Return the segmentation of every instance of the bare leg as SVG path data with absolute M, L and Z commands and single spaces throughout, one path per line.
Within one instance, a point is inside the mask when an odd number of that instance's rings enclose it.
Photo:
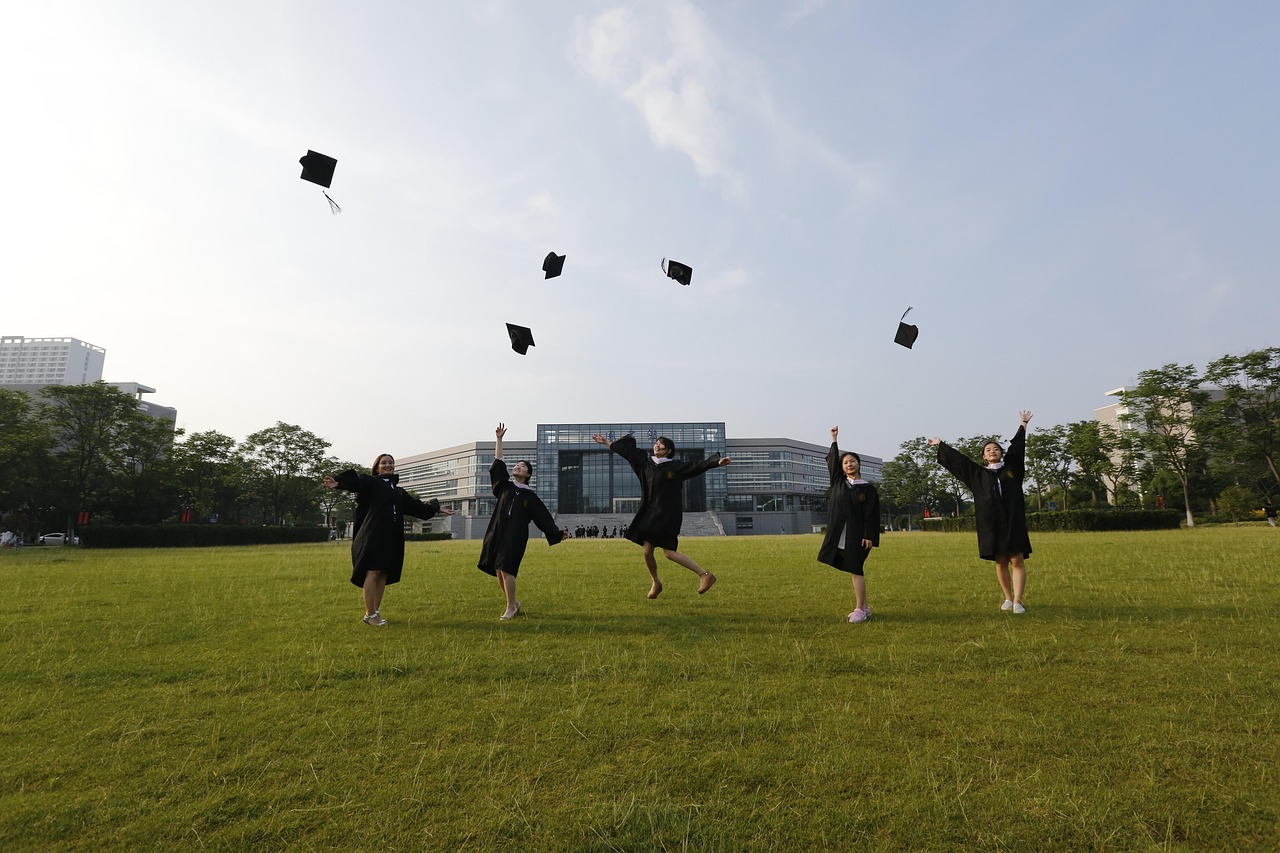
M 1012 554 L 1010 558 L 1012 581 L 1013 601 L 1017 604 L 1021 604 L 1025 590 L 1026 580 L 1026 571 L 1024 559 L 1024 554 Z
M 656 561 L 653 554 L 654 548 L 652 542 L 644 542 L 642 546 L 645 564 L 648 570 L 652 580 L 652 585 L 647 597 L 650 599 L 655 599 L 661 594 L 663 587 L 659 579 L 658 574 Z
M 379 611 L 386 585 L 385 573 L 379 571 L 367 571 L 362 590 L 367 616 L 371 615 Z
M 1006 600 L 1010 601 L 1014 600 L 1009 567 L 1009 557 L 1005 555 L 997 555 L 996 560 L 996 570 L 997 578 Z
M 855 607 L 865 611 L 869 610 L 867 603 L 865 579 L 863 575 L 851 574 L 853 588 L 855 596 Z
M 694 560 L 679 552 L 664 549 L 663 553 L 667 559 L 692 571 L 701 578 L 698 593 L 703 595 L 716 581 L 715 575 L 701 568 Z
M 501 618 L 505 620 L 513 618 L 519 611 L 519 604 L 516 598 L 516 577 L 498 569 L 497 576 L 506 598 L 506 608 Z

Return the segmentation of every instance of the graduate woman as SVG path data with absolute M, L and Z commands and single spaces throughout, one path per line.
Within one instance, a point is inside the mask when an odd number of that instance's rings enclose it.
M 522 611 L 516 596 L 516 584 L 519 567 L 529 539 L 528 527 L 531 521 L 542 531 L 550 545 L 559 544 L 568 534 L 561 531 L 541 500 L 528 484 L 534 470 L 528 461 L 517 461 L 509 474 L 503 458 L 502 440 L 507 429 L 501 422 L 496 429 L 495 459 L 490 470 L 492 489 L 497 502 L 485 534 L 478 564 L 480 570 L 497 578 L 505 598 L 506 608 L 500 619 L 510 620 Z
M 676 448 L 671 440 L 661 436 L 655 439 L 651 454 L 638 448 L 633 434 L 611 442 L 597 433 L 592 440 L 608 447 L 628 462 L 640 481 L 642 493 L 641 505 L 626 534 L 626 538 L 642 546 L 645 564 L 653 581 L 647 598 L 656 599 L 663 589 L 653 552 L 656 547 L 662 549 L 666 558 L 692 571 L 700 577 L 699 594 L 707 592 L 716 581 L 715 575 L 702 569 L 695 561 L 678 551 L 678 537 L 682 523 L 682 483 L 715 467 L 729 465 L 732 460 L 717 453 L 706 459 L 698 461 L 679 461 L 675 459 Z
M 353 570 L 350 582 L 362 589 L 365 608 L 364 622 L 375 627 L 387 624 L 380 614 L 380 607 L 386 585 L 400 582 L 404 560 L 403 516 L 407 515 L 426 520 L 440 512 L 452 516 L 454 511 L 440 506 L 439 501 L 434 499 L 425 504 L 398 486 L 394 457 L 389 454 L 381 454 L 376 459 L 369 475 L 362 475 L 348 469 L 336 477 L 326 476 L 323 481 L 325 487 L 342 489 L 356 494 L 352 556 Z
M 928 440 L 929 445 L 938 446 L 938 462 L 973 492 L 980 559 L 995 561 L 997 578 L 1005 597 L 1001 609 L 1018 614 L 1024 613 L 1023 598 L 1026 582 L 1025 558 L 1032 554 L 1026 525 L 1024 492 L 1026 427 L 1032 417 L 1031 411 L 1021 411 L 1020 424 L 1006 451 L 996 441 L 989 442 L 982 448 L 983 464 L 977 464 L 937 438 Z
M 851 574 L 856 607 L 848 616 L 848 622 L 855 623 L 866 621 L 872 615 L 867 599 L 863 565 L 872 547 L 878 547 L 880 535 L 879 497 L 874 486 L 860 477 L 860 456 L 852 451 L 840 452 L 837 444 L 838 426 L 831 429 L 832 442 L 826 459 L 830 477 L 830 486 L 827 494 L 828 512 L 827 530 L 817 558 L 820 562 Z

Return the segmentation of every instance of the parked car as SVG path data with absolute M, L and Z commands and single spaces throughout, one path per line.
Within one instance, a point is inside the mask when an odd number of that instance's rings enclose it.
M 49 533 L 39 537 L 39 544 L 44 545 L 59 545 L 66 544 L 68 538 L 62 533 Z

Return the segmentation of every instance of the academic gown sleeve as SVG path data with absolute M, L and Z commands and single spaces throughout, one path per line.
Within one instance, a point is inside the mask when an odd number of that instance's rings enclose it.
M 972 491 L 977 492 L 982 489 L 980 477 L 985 469 L 944 442 L 940 442 L 937 446 L 937 459 L 939 464 L 968 487 Z

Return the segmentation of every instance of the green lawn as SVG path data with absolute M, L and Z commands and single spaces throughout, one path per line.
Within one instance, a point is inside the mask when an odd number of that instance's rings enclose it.
M 410 543 L 404 581 L 386 593 L 386 629 L 363 626 L 346 544 L 197 550 L 95 551 L 64 547 L 0 551 L 7 592 L 0 612 L 0 850 L 212 849 L 475 850 L 805 850 L 1280 849 L 1280 531 L 1259 526 L 1148 533 L 1034 535 L 1026 616 L 1004 613 L 991 565 L 978 561 L 972 534 L 889 533 L 866 566 L 873 622 L 849 625 L 852 596 L 847 576 L 816 563 L 817 536 L 685 539 L 685 550 L 721 579 L 701 598 L 693 574 L 663 561 L 665 593 L 651 602 L 638 548 L 624 541 L 531 543 L 520 579 L 525 616 L 503 623 L 497 582 L 475 570 L 478 542 Z

